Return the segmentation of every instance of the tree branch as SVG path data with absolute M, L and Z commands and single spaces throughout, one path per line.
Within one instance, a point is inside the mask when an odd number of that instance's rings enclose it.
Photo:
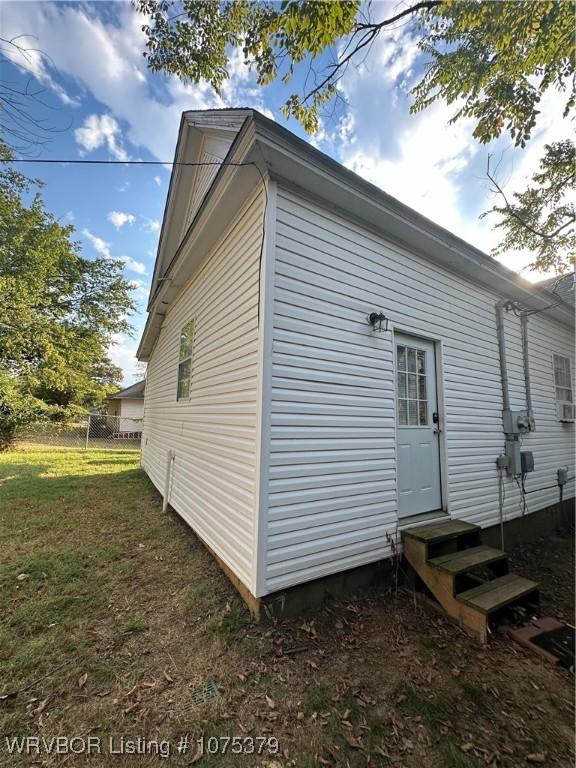
M 506 211 L 526 229 L 536 236 L 546 240 L 552 240 L 565 228 L 576 221 L 576 217 L 571 217 L 551 233 L 546 233 L 539 230 L 534 227 L 521 217 L 510 203 L 503 190 L 498 183 L 495 178 L 490 172 L 490 155 L 488 159 L 486 175 L 493 185 L 496 192 L 500 194 L 504 201 Z
M 365 33 L 358 45 L 348 54 L 337 63 L 330 65 L 330 73 L 313 89 L 306 94 L 302 100 L 302 104 L 306 103 L 313 96 L 320 91 L 333 79 L 337 81 L 341 77 L 337 75 L 349 62 L 358 52 L 368 45 L 376 38 L 383 28 L 389 26 L 404 17 L 422 10 L 428 10 L 434 7 L 441 5 L 442 0 L 428 0 L 420 2 L 377 24 L 367 23 L 358 24 L 352 35 L 351 41 L 358 32 L 363 32 Z M 346 46 L 344 50 L 347 50 L 350 44 L 350 41 Z

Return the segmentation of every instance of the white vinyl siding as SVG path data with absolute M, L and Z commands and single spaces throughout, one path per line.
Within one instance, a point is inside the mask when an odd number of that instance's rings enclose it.
M 390 318 L 391 328 L 440 341 L 445 434 L 448 469 L 448 504 L 450 515 L 488 527 L 498 522 L 498 475 L 494 459 L 503 451 L 502 402 L 495 316 L 496 294 L 454 274 L 285 188 L 279 188 L 277 206 L 270 440 L 271 444 L 265 575 L 268 592 L 367 563 L 391 554 L 390 538 L 397 538 L 396 421 L 393 333 L 374 334 L 366 319 L 369 312 L 381 309 Z M 537 432 L 526 437 L 524 447 L 534 451 L 536 471 L 527 478 L 527 489 L 554 484 L 556 467 L 574 463 L 573 430 L 556 419 L 554 378 L 550 363 L 551 351 L 565 355 L 574 342 L 569 329 L 543 316 L 534 314 L 529 321 L 530 366 Z M 514 316 L 505 317 L 512 401 L 525 408 L 520 321 Z M 506 478 L 505 518 L 512 518 L 522 513 L 517 486 Z M 553 489 L 529 495 L 529 512 L 558 501 L 558 492 Z
M 207 136 L 202 140 L 202 147 L 196 160 L 199 164 L 195 170 L 194 178 L 191 188 L 191 195 L 186 214 L 182 237 L 191 224 L 207 193 L 230 147 L 232 140 Z
M 246 585 L 251 585 L 255 563 L 253 540 L 256 510 L 256 444 L 257 410 L 259 261 L 263 211 L 262 196 L 260 192 L 246 207 L 203 261 L 196 273 L 169 308 L 148 364 L 142 454 L 143 467 L 163 495 L 169 450 L 176 451 L 168 501 L 201 538 Z M 188 400 L 178 402 L 176 398 L 181 329 L 194 317 L 193 377 Z

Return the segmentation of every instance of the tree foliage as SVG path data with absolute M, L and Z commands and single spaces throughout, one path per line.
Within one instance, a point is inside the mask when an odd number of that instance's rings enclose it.
M 350 65 L 361 63 L 375 40 L 398 22 L 412 22 L 419 36 L 418 45 L 426 60 L 424 76 L 412 89 L 412 112 L 421 111 L 440 99 L 455 107 L 453 122 L 465 117 L 474 119 L 473 137 L 484 144 L 507 133 L 516 146 L 524 147 L 538 123 L 540 100 L 551 87 L 565 95 L 564 118 L 568 117 L 575 107 L 574 84 L 575 43 L 573 3 L 520 0 L 516 2 L 471 2 L 467 0 L 433 0 L 417 2 L 395 11 L 382 21 L 371 20 L 371 5 L 355 0 L 285 0 L 281 3 L 259 0 L 132 0 L 147 20 L 143 27 L 148 39 L 145 54 L 150 67 L 195 83 L 205 79 L 219 92 L 230 73 L 232 54 L 237 49 L 247 65 L 256 72 L 257 82 L 263 86 L 278 78 L 288 84 L 301 62 L 310 68 L 303 86 L 290 95 L 283 107 L 285 116 L 295 117 L 310 134 L 318 130 L 320 109 L 339 95 L 338 83 Z M 532 231 L 532 238 L 524 237 L 528 248 L 537 244 L 536 259 L 539 268 L 563 265 L 571 258 L 565 252 L 550 261 L 551 249 L 539 242 L 551 240 Z M 519 220 L 507 206 L 499 225 L 507 234 L 505 242 L 518 230 Z M 551 227 L 555 216 L 563 217 L 564 198 L 562 194 L 554 204 L 554 195 L 545 201 L 544 209 L 549 210 Z M 527 207 L 516 197 L 525 215 L 539 212 L 533 203 Z M 543 161 L 547 168 L 559 155 L 551 151 Z M 539 233 L 543 223 L 536 221 L 532 229 Z M 564 240 L 558 243 L 561 249 L 567 243 L 564 229 Z M 556 215 L 551 207 L 556 204 L 561 210 Z
M 25 391 L 16 377 L 0 366 L 0 452 L 9 447 L 12 442 L 15 433 L 18 427 L 39 419 L 49 416 L 51 409 L 44 402 Z
M 122 275 L 123 263 L 103 258 L 92 260 L 81 257 L 79 245 L 72 240 L 73 227 L 61 225 L 45 208 L 39 192 L 39 186 L 12 169 L 0 168 L 0 402 L 5 426 L 9 422 L 14 424 L 51 406 L 56 409 L 76 405 L 90 407 L 115 388 L 122 377 L 122 371 L 112 364 L 107 353 L 113 334 L 131 330 L 127 318 L 133 307 L 130 284 Z M 0 153 L 5 160 L 10 156 L 6 147 L 0 145 Z
M 516 145 L 524 147 L 536 124 L 539 112 L 538 106 L 544 93 L 551 87 L 565 93 L 564 118 L 575 106 L 573 86 L 575 56 L 574 7 L 573 2 L 463 2 L 459 0 L 445 0 L 422 21 L 423 36 L 418 46 L 428 58 L 424 78 L 412 89 L 415 99 L 412 111 L 420 111 L 439 99 L 458 106 L 451 122 L 467 116 L 476 121 L 473 137 L 485 144 L 507 131 Z
M 576 249 L 576 208 L 573 196 L 567 196 L 567 190 L 574 189 L 576 178 L 576 161 L 574 144 L 568 140 L 545 145 L 545 151 L 540 163 L 540 170 L 532 176 L 532 184 L 523 191 L 513 193 L 511 202 L 489 168 L 488 175 L 496 192 L 501 196 L 504 204 L 495 206 L 483 215 L 498 214 L 499 220 L 495 226 L 504 230 L 504 238 L 495 250 L 495 254 L 502 254 L 512 250 L 527 250 L 536 256 L 531 268 L 537 270 L 554 270 L 560 273 L 574 268 Z

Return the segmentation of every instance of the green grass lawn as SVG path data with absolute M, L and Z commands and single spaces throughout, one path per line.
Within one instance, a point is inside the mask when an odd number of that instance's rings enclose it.
M 162 514 L 160 497 L 141 470 L 137 452 L 60 450 L 17 451 L 0 455 L 0 765 L 29 765 L 32 759 L 7 754 L 5 736 L 101 736 L 105 755 L 35 756 L 35 765 L 139 765 L 161 765 L 157 756 L 113 756 L 106 753 L 109 736 L 169 740 L 172 746 L 170 765 L 191 765 L 194 749 L 190 743 L 186 756 L 173 753 L 181 735 L 279 738 L 279 755 L 202 755 L 201 766 L 343 766 L 396 765 L 411 768 L 472 768 L 489 764 L 513 768 L 544 757 L 546 765 L 569 766 L 572 740 L 571 677 L 497 640 L 483 650 L 449 622 L 406 599 L 383 593 L 330 606 L 307 617 L 274 626 L 255 626 L 233 588 L 176 514 Z M 192 691 L 212 679 L 222 694 L 201 707 L 191 708 Z M 560 541 L 557 562 L 570 572 L 570 544 Z

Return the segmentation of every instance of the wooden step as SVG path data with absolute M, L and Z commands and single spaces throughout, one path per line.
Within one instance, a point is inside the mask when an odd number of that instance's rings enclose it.
M 403 537 L 410 537 L 428 544 L 451 540 L 464 535 L 480 531 L 480 527 L 460 520 L 450 520 L 445 522 L 428 525 L 407 528 L 403 532 Z
M 428 562 L 435 567 L 447 572 L 452 575 L 456 575 L 470 571 L 483 565 L 488 565 L 499 561 L 506 560 L 507 556 L 503 551 L 486 546 L 479 546 L 466 549 L 450 554 L 430 559 Z
M 515 574 L 507 574 L 458 595 L 457 599 L 485 614 L 490 614 L 497 610 L 517 601 L 531 593 L 538 591 L 538 584 Z

